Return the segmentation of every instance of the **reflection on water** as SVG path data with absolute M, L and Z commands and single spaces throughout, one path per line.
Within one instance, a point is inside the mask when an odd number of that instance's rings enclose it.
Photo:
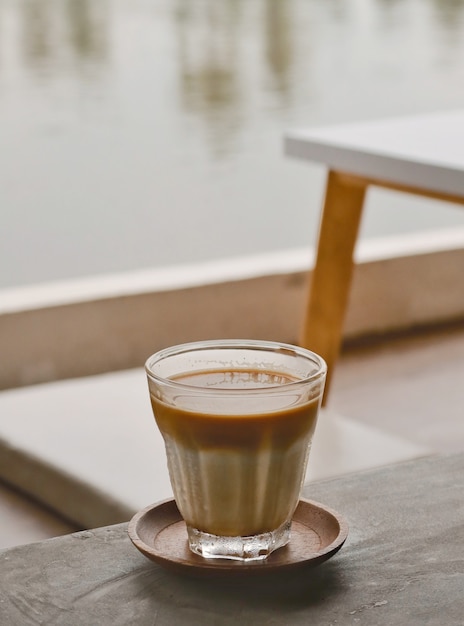
M 107 36 L 108 4 L 97 0 L 23 0 L 18 2 L 17 15 L 21 32 L 17 40 L 22 52 L 25 67 L 42 73 L 48 73 L 62 69 L 70 70 L 72 65 L 81 69 L 84 63 L 90 63 L 94 66 L 105 61 L 109 51 Z
M 464 0 L 431 0 L 436 18 L 442 23 L 445 28 L 451 32 L 462 27 L 464 4 Z
M 274 80 L 275 90 L 287 97 L 290 93 L 291 73 L 294 50 L 293 49 L 292 30 L 293 22 L 292 8 L 288 0 L 270 0 L 265 4 L 264 19 L 264 34 L 266 58 Z
M 226 149 L 228 132 L 233 133 L 240 123 L 245 95 L 247 65 L 245 59 L 248 53 L 249 43 L 243 40 L 243 31 L 248 28 L 249 8 L 244 0 L 224 0 L 218 3 L 210 1 L 193 3 L 189 0 L 177 0 L 174 17 L 179 65 L 179 74 L 181 101 L 184 108 L 203 117 L 212 128 L 211 137 L 219 155 Z M 262 34 L 254 44 L 260 47 L 271 77 L 271 88 L 280 95 L 283 104 L 288 103 L 291 91 L 291 76 L 293 56 L 292 24 L 293 18 L 292 3 L 287 0 L 269 0 L 260 7 L 255 7 L 255 19 L 262 23 Z
M 0 285 L 165 264 L 305 245 L 314 240 L 322 191 L 323 172 L 283 159 L 280 138 L 287 127 L 331 123 L 464 106 L 464 0 L 164 0 L 0 0 L 0 206 L 5 227 L 0 230 Z M 366 236 L 462 223 L 462 213 L 402 201 L 378 200 L 362 226 Z
M 241 3 L 234 0 L 225 0 L 218 2 L 193 3 L 189 0 L 178 0 L 174 14 L 176 37 L 178 48 L 179 74 L 181 103 L 184 108 L 201 115 L 206 114 L 206 118 L 213 128 L 212 136 L 219 154 L 227 143 L 228 135 L 239 122 L 242 96 L 239 78 L 240 15 Z

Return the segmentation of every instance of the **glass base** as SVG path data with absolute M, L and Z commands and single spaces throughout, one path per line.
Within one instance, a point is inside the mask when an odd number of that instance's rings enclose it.
M 204 532 L 188 526 L 187 529 L 190 549 L 196 554 L 208 559 L 227 559 L 243 561 L 249 561 L 264 560 L 274 551 L 281 547 L 285 546 L 290 540 L 290 534 L 291 520 L 282 525 L 276 530 L 257 535 L 240 537 L 242 536 L 228 537 L 218 536 Z

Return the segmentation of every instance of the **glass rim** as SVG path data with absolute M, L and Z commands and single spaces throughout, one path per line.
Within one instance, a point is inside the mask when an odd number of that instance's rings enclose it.
M 265 340 L 233 339 L 214 339 L 199 341 L 187 342 L 162 349 L 149 356 L 145 363 L 144 368 L 148 377 L 155 382 L 175 388 L 192 391 L 223 395 L 230 393 L 243 395 L 281 391 L 294 388 L 316 382 L 327 374 L 327 365 L 323 358 L 318 354 L 300 346 L 282 342 Z M 212 388 L 207 386 L 182 383 L 167 377 L 160 376 L 152 371 L 151 366 L 170 357 L 191 352 L 199 352 L 213 349 L 241 349 L 256 350 L 261 349 L 271 352 L 286 352 L 296 356 L 302 357 L 316 365 L 317 369 L 308 376 L 286 383 L 246 389 L 222 388 Z

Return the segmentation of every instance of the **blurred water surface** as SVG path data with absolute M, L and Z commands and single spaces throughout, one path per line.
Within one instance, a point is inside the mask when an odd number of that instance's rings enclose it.
M 152 266 L 160 266 L 311 245 L 315 243 L 325 172 L 320 168 L 284 158 L 281 141 L 284 129 L 464 107 L 464 0 L 0 0 L 0 287 Z M 363 237 L 464 224 L 464 213 L 453 207 L 379 191 L 371 195 L 362 228 Z

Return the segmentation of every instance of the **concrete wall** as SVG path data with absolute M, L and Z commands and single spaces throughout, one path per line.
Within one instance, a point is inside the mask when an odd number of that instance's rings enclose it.
M 151 353 L 166 346 L 187 341 L 211 338 L 261 338 L 297 343 L 304 313 L 308 286 L 311 278 L 312 254 L 305 249 L 229 261 L 225 260 L 194 266 L 135 272 L 122 275 L 0 291 L 0 388 L 8 388 L 140 366 Z M 464 230 L 450 231 L 370 241 L 360 245 L 345 330 L 346 338 L 382 333 L 464 318 Z

